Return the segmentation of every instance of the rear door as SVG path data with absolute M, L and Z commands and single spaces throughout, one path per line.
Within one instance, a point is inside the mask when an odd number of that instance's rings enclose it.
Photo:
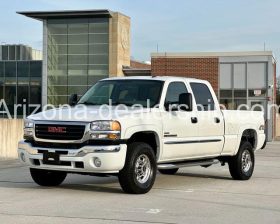
M 219 107 L 218 101 L 214 95 L 215 94 L 213 90 L 207 82 L 203 83 L 199 82 L 190 82 L 190 86 L 192 90 L 195 99 L 197 110 L 197 115 L 198 131 L 199 141 L 197 144 L 197 156 L 213 156 L 220 155 L 222 151 L 224 142 L 224 119 Z

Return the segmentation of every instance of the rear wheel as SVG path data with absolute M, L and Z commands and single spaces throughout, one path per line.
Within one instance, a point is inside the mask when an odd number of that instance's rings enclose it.
M 229 170 L 231 175 L 233 179 L 240 180 L 246 180 L 250 179 L 252 175 L 254 170 L 255 160 L 254 153 L 252 145 L 248 142 L 242 142 L 240 146 L 239 150 L 236 156 L 235 156 L 229 160 Z
M 153 185 L 156 177 L 156 170 L 157 168 L 155 155 L 153 150 L 149 144 L 143 143 L 137 143 L 137 142 L 129 145 L 128 147 L 125 165 L 123 169 L 120 171 L 118 176 L 120 184 L 124 192 L 134 194 L 143 194 L 149 192 Z
M 36 183 L 41 186 L 57 186 L 61 184 L 65 179 L 67 175 L 67 173 L 65 172 L 55 171 L 36 169 L 30 168 L 30 172 L 31 176 L 35 183 Z
M 179 169 L 177 168 L 173 168 L 175 169 L 161 169 L 157 170 L 162 174 L 167 175 L 172 175 L 176 174 Z

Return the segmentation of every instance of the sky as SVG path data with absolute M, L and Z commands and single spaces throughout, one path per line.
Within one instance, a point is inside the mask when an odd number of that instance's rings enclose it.
M 251 51 L 249 50 L 261 51 L 265 49 L 273 51 L 276 59 L 280 60 L 280 30 L 279 26 L 280 16 L 280 0 L 274 0 L 182 0 L 8 0 L 0 0 L 0 42 L 10 44 L 27 44 L 37 49 L 42 49 L 42 23 L 38 21 L 16 14 L 17 11 L 67 10 L 92 9 L 108 9 L 121 12 L 131 17 L 131 56 L 135 59 L 142 61 L 150 61 L 150 52 L 156 52 L 158 47 L 159 52 L 189 52 L 212 51 Z

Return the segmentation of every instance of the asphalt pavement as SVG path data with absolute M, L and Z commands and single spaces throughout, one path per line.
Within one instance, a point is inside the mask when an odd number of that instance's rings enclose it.
M 215 165 L 209 168 L 196 167 L 180 169 L 176 175 L 170 176 L 158 174 L 154 188 L 146 195 L 130 195 L 123 193 L 116 177 L 97 177 L 73 175 L 69 175 L 64 183 L 58 187 L 49 188 L 37 186 L 32 180 L 29 174 L 29 169 L 15 160 L 4 161 L 0 159 L 0 224 L 11 224 L 34 223 L 38 224 L 53 223 L 63 224 L 112 223 L 192 223 L 211 223 L 215 224 L 224 223 L 252 224 L 263 223 L 280 224 L 280 142 L 269 143 L 266 149 L 256 153 L 256 165 L 254 175 L 250 181 L 235 181 L 231 179 L 227 166 Z

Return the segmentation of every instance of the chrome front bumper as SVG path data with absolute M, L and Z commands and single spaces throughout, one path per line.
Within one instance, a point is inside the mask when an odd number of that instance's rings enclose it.
M 92 145 L 85 146 L 79 149 L 61 149 L 51 148 L 53 149 L 38 147 L 34 147 L 29 143 L 24 141 L 20 141 L 18 145 L 18 155 L 21 162 L 26 165 L 33 168 L 71 172 L 101 173 L 118 173 L 124 166 L 126 157 L 127 145 L 123 144 L 110 146 L 90 146 Z M 60 155 L 60 159 L 61 165 L 51 165 L 43 163 L 43 151 L 52 152 L 58 152 Z M 95 158 L 99 158 L 101 162 L 101 166 L 99 167 L 95 166 L 94 161 Z M 83 164 L 83 167 L 80 165 Z

